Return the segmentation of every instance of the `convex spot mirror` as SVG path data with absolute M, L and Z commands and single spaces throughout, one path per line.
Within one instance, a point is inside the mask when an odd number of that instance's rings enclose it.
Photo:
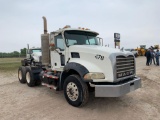
M 28 50 L 28 54 L 32 54 L 34 52 L 32 50 Z

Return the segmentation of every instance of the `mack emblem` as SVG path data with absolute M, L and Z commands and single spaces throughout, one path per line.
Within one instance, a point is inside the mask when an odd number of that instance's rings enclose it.
M 127 76 L 132 75 L 133 75 L 134 71 L 129 71 L 125 72 L 119 73 L 117 75 L 118 78 Z

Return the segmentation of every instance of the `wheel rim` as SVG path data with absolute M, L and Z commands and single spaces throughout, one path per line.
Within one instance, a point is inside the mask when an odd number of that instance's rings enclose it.
M 22 71 L 20 69 L 18 72 L 18 76 L 19 80 L 22 80 Z
M 67 93 L 67 97 L 68 96 L 70 100 L 75 101 L 77 100 L 79 95 L 78 88 L 76 84 L 72 82 L 69 82 L 66 89 Z
M 27 83 L 30 83 L 30 73 L 28 72 L 27 71 L 26 76 Z

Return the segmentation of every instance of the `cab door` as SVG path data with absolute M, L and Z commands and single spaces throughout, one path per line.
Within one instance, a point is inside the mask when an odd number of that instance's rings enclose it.
M 54 36 L 54 40 L 53 38 L 54 44 L 54 49 L 51 49 L 51 66 L 53 70 L 55 70 L 62 71 L 65 64 L 65 48 L 66 48 L 64 39 L 63 39 L 61 34 Z M 52 41 L 52 38 L 51 39 Z

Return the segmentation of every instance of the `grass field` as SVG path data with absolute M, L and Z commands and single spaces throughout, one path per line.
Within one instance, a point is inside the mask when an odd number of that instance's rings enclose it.
M 21 64 L 21 60 L 24 58 L 0 58 L 0 71 L 3 72 L 9 71 L 18 70 L 18 69 Z
M 8 63 L 15 62 L 19 62 L 23 59 L 25 58 L 0 58 L 0 63 Z

